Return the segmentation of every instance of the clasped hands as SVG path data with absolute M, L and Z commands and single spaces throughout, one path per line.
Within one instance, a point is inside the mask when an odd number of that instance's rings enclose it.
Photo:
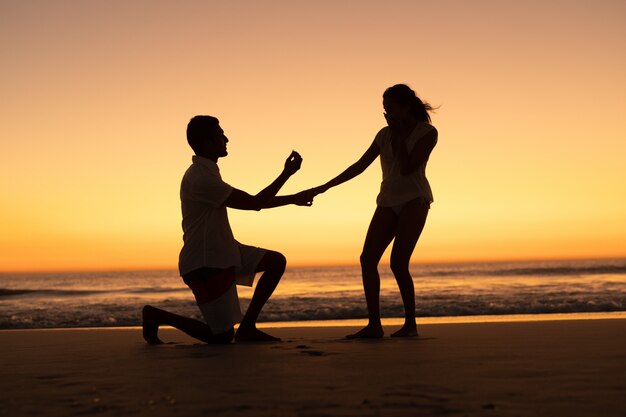
M 324 192 L 329 188 L 325 185 L 320 186 L 305 190 L 293 195 L 293 204 L 300 206 L 312 206 L 315 196 Z M 301 167 L 303 159 L 296 151 L 292 151 L 292 152 L 285 162 L 284 171 L 288 176 L 295 174 Z

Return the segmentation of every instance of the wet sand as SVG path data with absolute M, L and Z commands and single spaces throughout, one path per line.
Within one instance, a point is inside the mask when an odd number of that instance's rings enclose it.
M 349 341 L 342 337 L 354 331 L 355 327 L 288 327 L 264 330 L 283 339 L 281 343 L 216 346 L 203 345 L 172 328 L 161 329 L 160 336 L 167 344 L 156 346 L 145 345 L 139 328 L 64 329 L 60 330 L 0 330 L 0 363 L 2 370 L 0 393 L 0 415 L 13 416 L 134 415 L 167 416 L 567 416 L 626 416 L 626 319 L 552 321 L 445 324 L 421 324 L 419 338 L 404 340 L 385 338 L 381 340 Z

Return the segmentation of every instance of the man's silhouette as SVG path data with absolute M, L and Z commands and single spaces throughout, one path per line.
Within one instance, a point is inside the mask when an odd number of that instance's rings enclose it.
M 273 292 L 285 270 L 286 260 L 282 253 L 241 244 L 234 239 L 227 216 L 227 207 L 244 210 L 256 210 L 293 204 L 307 206 L 312 205 L 312 192 L 306 192 L 285 196 L 276 196 L 281 187 L 301 167 L 302 159 L 298 153 L 293 152 L 286 161 L 282 173 L 270 185 L 254 196 L 229 185 L 222 180 L 217 163 L 218 159 L 228 155 L 227 148 L 228 139 L 219 124 L 219 120 L 211 116 L 194 116 L 187 125 L 187 140 L 194 152 L 193 162 L 184 175 L 181 185 L 180 197 L 182 205 L 184 244 L 179 256 L 179 271 L 184 281 L 192 290 L 206 323 L 147 305 L 143 309 L 143 334 L 146 341 L 151 344 L 162 343 L 157 334 L 160 325 L 170 325 L 205 343 L 230 343 L 234 337 L 236 341 L 275 341 L 280 340 L 257 329 L 256 322 L 262 308 Z M 236 285 L 252 286 L 256 272 L 264 272 L 259 279 L 248 309 L 242 318 Z M 240 322 L 236 335 L 233 325 Z

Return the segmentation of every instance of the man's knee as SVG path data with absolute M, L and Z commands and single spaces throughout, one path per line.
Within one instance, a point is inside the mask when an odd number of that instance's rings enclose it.
M 274 252 L 275 254 L 275 261 L 274 261 L 277 268 L 283 270 L 285 269 L 287 264 L 287 260 L 285 256 L 282 253 L 278 252 Z
M 231 328 L 231 329 L 223 333 L 217 334 L 212 336 L 212 344 L 227 344 L 231 343 L 234 337 L 235 331 L 234 333 L 234 328 Z
M 196 335 L 197 338 L 208 344 L 228 344 L 232 342 L 235 333 L 234 328 L 232 328 L 222 333 L 214 334 L 208 329 L 201 335 Z
M 286 267 L 287 262 L 286 258 L 282 253 L 274 251 L 267 251 L 267 252 L 264 258 L 265 270 L 284 271 Z

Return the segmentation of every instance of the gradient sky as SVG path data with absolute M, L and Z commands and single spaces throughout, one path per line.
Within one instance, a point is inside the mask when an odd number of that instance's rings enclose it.
M 384 124 L 381 96 L 386 86 L 407 82 L 424 99 L 440 107 L 432 119 L 440 134 L 427 171 L 436 200 L 413 258 L 414 262 L 626 256 L 626 1 L 262 1 L 58 1 L 0 0 L 0 199 L 0 271 L 153 268 L 175 268 L 182 239 L 178 184 L 192 157 L 184 137 L 186 122 L 195 114 L 217 115 L 230 139 L 229 156 L 219 162 L 226 182 L 254 194 L 276 177 L 292 148 L 304 156 L 303 168 L 284 188 L 285 194 L 321 184 L 358 159 Z M 259 213 L 230 211 L 231 226 L 240 241 L 282 251 L 292 264 L 356 263 L 373 209 L 381 175 L 377 161 L 362 176 L 317 198 L 313 207 L 286 207 Z

